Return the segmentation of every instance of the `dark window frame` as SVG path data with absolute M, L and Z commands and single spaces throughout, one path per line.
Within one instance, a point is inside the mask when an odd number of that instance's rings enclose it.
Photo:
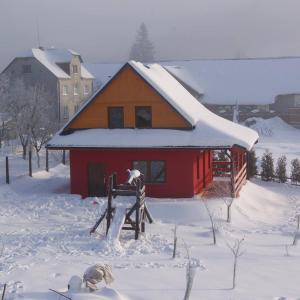
M 108 127 L 109 129 L 113 129 L 124 128 L 124 107 L 120 106 L 109 106 L 111 107 L 107 107 L 108 121 Z M 110 112 L 114 109 L 121 109 L 122 111 L 122 126 L 116 126 L 118 127 L 112 126 L 111 125 L 111 121 L 112 121 L 111 117 L 111 113 Z
M 146 174 L 143 174 L 145 179 L 145 183 L 148 184 L 164 184 L 168 181 L 166 180 L 167 174 L 167 170 L 166 166 L 167 164 L 165 160 L 133 160 L 132 163 L 132 168 L 135 168 L 135 162 L 145 162 L 146 164 Z M 152 181 L 151 167 L 153 162 L 162 162 L 163 164 L 163 168 L 164 172 L 163 181 Z
M 23 74 L 31 74 L 32 72 L 32 68 L 31 64 L 23 64 L 22 66 L 22 70 Z
M 135 106 L 135 128 L 139 128 L 141 129 L 148 128 L 152 128 L 152 107 L 150 106 Z M 139 109 L 149 109 L 150 113 L 150 125 L 148 126 L 139 126 L 138 124 L 138 120 L 137 113 Z

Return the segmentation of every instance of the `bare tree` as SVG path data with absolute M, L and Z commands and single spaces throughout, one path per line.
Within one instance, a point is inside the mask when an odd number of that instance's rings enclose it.
M 135 42 L 132 46 L 130 53 L 130 59 L 133 59 L 142 62 L 153 62 L 154 60 L 154 47 L 152 43 L 149 39 L 149 36 L 148 31 L 146 25 L 142 23 L 137 33 Z
M 208 214 L 211 226 L 212 233 L 213 237 L 213 244 L 216 245 L 216 232 L 217 228 L 216 224 L 214 220 L 214 213 L 210 211 L 206 202 L 206 200 L 203 200 L 203 202 Z
M 233 203 L 234 199 L 233 197 L 225 197 L 227 198 L 223 198 L 223 200 L 227 208 L 227 216 L 226 220 L 229 224 L 231 221 L 231 207 Z
M 51 101 L 51 97 L 47 94 L 44 88 L 38 85 L 36 86 L 26 86 L 23 80 L 17 79 L 12 81 L 6 92 L 5 96 L 1 98 L 1 107 L 5 117 L 10 123 L 21 143 L 23 151 L 23 159 L 26 159 L 27 151 L 28 147 L 34 146 L 37 152 L 38 153 L 44 144 L 49 132 L 53 132 L 53 124 L 57 123 L 55 112 L 54 105 Z
M 243 242 L 244 242 L 244 238 L 240 239 L 236 239 L 236 240 L 233 245 L 229 245 L 231 244 L 227 243 L 228 248 L 231 250 L 234 259 L 233 264 L 233 270 L 232 285 L 232 289 L 234 289 L 236 285 L 236 280 L 237 268 L 238 258 L 242 256 L 245 252 L 245 250 L 243 251 L 241 247 Z

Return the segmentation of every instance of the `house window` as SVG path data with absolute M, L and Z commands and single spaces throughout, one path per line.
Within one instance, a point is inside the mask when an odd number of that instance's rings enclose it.
M 165 161 L 162 161 L 158 160 L 156 161 L 133 161 L 133 167 L 134 169 L 138 169 L 145 177 L 145 181 L 148 183 L 164 183 L 165 181 L 165 172 L 166 174 L 165 165 Z
M 32 65 L 23 65 L 22 68 L 23 73 L 32 73 L 31 66 Z
M 136 107 L 135 110 L 135 122 L 136 128 L 151 128 L 152 126 L 152 116 L 151 107 L 149 106 L 146 107 Z
M 74 74 L 78 74 L 78 66 L 76 65 L 72 65 L 72 70 Z
M 78 84 L 75 84 L 74 87 L 74 95 L 78 95 L 79 93 L 79 91 Z
M 64 106 L 63 111 L 63 118 L 64 120 L 68 120 L 69 118 L 69 110 L 68 106 Z
M 298 94 L 295 98 L 294 102 L 295 106 L 296 107 L 300 107 L 300 98 Z
M 67 85 L 63 85 L 63 95 L 68 95 L 68 86 Z
M 85 95 L 89 94 L 89 86 L 88 85 L 84 85 L 84 93 Z
M 108 110 L 108 127 L 111 128 L 124 128 L 124 114 L 123 107 L 109 107 Z
M 79 106 L 77 103 L 74 107 L 74 114 L 78 112 L 79 108 Z

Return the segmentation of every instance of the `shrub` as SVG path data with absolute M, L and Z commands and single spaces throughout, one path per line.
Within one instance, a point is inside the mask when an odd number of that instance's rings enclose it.
M 278 177 L 279 181 L 283 183 L 287 181 L 286 167 L 287 161 L 286 157 L 287 156 L 283 155 L 279 157 L 277 161 L 276 172 L 276 176 Z
M 300 163 L 299 159 L 293 159 L 291 162 L 291 178 L 292 182 L 300 182 Z
M 261 166 L 262 171 L 261 172 L 261 176 L 262 180 L 269 181 L 271 181 L 274 177 L 274 162 L 272 154 L 269 150 L 266 150 L 262 157 Z

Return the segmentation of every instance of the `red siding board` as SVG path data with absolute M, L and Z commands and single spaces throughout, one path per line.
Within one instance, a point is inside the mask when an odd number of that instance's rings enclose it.
M 192 197 L 203 190 L 204 177 L 207 185 L 212 179 L 209 157 L 208 151 L 203 152 L 198 149 L 95 149 L 72 149 L 70 151 L 71 193 L 79 194 L 83 197 L 87 197 L 88 193 L 88 165 L 90 162 L 97 163 L 103 163 L 105 166 L 105 174 L 106 178 L 114 172 L 117 172 L 119 182 L 123 182 L 127 179 L 126 169 L 132 168 L 132 160 L 164 160 L 166 164 L 166 182 L 161 184 L 147 184 L 147 196 L 162 198 L 170 197 L 175 198 Z M 197 157 L 199 157 L 200 176 L 197 179 Z M 203 160 L 206 159 L 205 166 L 207 166 L 203 171 Z

